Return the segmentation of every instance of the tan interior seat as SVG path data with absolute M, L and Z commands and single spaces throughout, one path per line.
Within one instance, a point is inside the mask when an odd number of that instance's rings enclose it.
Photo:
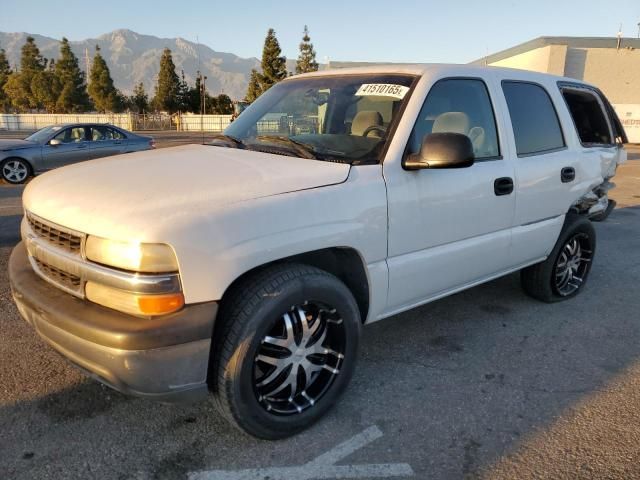
M 468 115 L 462 112 L 446 112 L 437 116 L 433 124 L 432 133 L 457 133 L 467 135 L 470 129 L 470 123 Z
M 463 134 L 469 137 L 476 153 L 481 152 L 485 141 L 485 132 L 483 128 L 478 126 L 471 127 L 468 115 L 463 112 L 446 112 L 435 118 L 431 133 L 443 133 L 447 132 Z
M 357 113 L 353 119 L 351 127 L 351 134 L 354 135 L 362 136 L 369 127 L 376 126 L 383 127 L 383 118 L 380 112 L 364 110 Z M 375 137 L 379 138 L 382 136 L 380 130 L 373 130 L 367 135 L 370 137 Z

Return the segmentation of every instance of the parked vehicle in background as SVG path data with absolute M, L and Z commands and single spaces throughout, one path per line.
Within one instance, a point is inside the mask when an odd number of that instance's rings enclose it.
M 12 184 L 24 183 L 29 177 L 51 169 L 91 159 L 150 149 L 155 147 L 153 138 L 139 135 L 109 124 L 67 124 L 44 127 L 23 140 L 5 139 L 0 141 L 0 174 L 2 179 Z
M 68 167 L 36 178 L 25 190 L 22 238 L 9 259 L 10 285 L 20 312 L 52 346 L 108 385 L 127 393 L 167 401 L 203 398 L 211 391 L 221 414 L 242 430 L 261 438 L 281 438 L 302 430 L 327 412 L 347 386 L 354 370 L 362 326 L 515 271 L 521 271 L 523 290 L 543 302 L 565 301 L 583 292 L 596 251 L 596 234 L 590 219 L 607 217 L 609 180 L 626 158 L 626 135 L 606 98 L 593 86 L 565 78 L 510 69 L 438 65 L 394 65 L 296 75 L 273 86 L 241 114 L 211 145 L 192 145 Z M 601 296 L 601 287 L 584 293 Z

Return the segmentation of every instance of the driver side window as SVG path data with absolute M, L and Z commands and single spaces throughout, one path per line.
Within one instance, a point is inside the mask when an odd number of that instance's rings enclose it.
M 61 132 L 57 134 L 54 138 L 61 141 L 63 143 L 75 143 L 85 141 L 85 132 L 84 127 L 74 127 L 72 128 L 66 128 Z
M 495 117 L 486 85 L 481 79 L 444 79 L 434 84 L 428 94 L 417 120 L 408 142 L 407 153 L 412 154 L 419 152 L 424 136 L 433 133 L 462 133 L 471 139 L 476 160 L 496 158 L 500 156 L 500 152 Z

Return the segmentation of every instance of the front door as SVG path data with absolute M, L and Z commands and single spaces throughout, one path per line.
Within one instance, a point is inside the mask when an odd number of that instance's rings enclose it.
M 476 159 L 474 165 L 467 168 L 406 171 L 396 162 L 384 163 L 384 174 L 387 185 L 389 210 L 388 259 L 389 277 L 388 314 L 428 301 L 455 290 L 464 288 L 508 269 L 510 264 L 511 228 L 515 209 L 514 172 L 512 163 L 504 152 L 501 137 L 506 136 L 497 125 L 494 105 L 486 81 L 478 78 L 441 79 L 434 84 L 428 94 L 409 139 L 405 155 L 418 152 L 425 134 L 452 132 L 468 135 L 472 142 Z
M 43 163 L 47 169 L 51 169 L 78 162 L 90 159 L 90 143 L 86 137 L 85 127 L 77 126 L 75 127 L 67 127 L 63 129 L 52 138 L 62 142 L 54 146 L 48 143 L 43 147 Z

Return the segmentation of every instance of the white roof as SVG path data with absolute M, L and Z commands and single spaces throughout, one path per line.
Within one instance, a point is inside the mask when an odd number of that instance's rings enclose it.
M 380 64 L 365 66 L 330 69 L 288 77 L 293 79 L 335 75 L 368 74 L 406 74 L 422 76 L 427 73 L 442 76 L 459 76 L 480 75 L 486 71 L 503 72 L 500 76 L 517 80 L 522 79 L 537 81 L 549 80 L 554 81 L 564 81 L 588 85 L 590 85 L 586 82 L 571 78 L 519 69 L 469 64 L 447 64 L 427 63 L 423 64 Z

